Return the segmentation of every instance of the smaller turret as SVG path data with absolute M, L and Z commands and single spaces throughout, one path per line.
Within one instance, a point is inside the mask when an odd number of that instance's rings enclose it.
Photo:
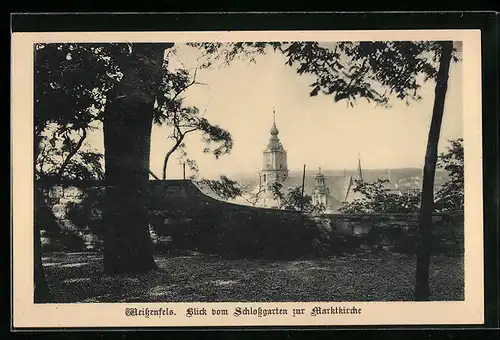
M 321 172 L 321 167 L 319 167 L 318 172 L 315 177 L 316 184 L 313 193 L 312 197 L 313 201 L 313 205 L 322 205 L 326 208 L 328 204 L 329 189 L 326 185 L 325 181 L 325 177 Z

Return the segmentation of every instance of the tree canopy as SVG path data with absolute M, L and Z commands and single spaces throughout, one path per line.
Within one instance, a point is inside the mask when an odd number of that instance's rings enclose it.
M 464 156 L 463 139 L 461 138 L 454 140 L 450 140 L 450 145 L 447 151 L 441 154 L 438 161 L 438 167 L 447 171 L 449 178 L 436 194 L 436 209 L 440 211 L 459 211 L 464 209 Z
M 286 64 L 295 68 L 299 75 L 309 74 L 315 76 L 315 80 L 310 84 L 311 90 L 309 95 L 314 96 L 320 94 L 331 95 L 335 102 L 346 100 L 353 107 L 358 99 L 364 99 L 377 105 L 389 106 L 391 98 L 405 100 L 408 104 L 412 101 L 417 101 L 421 98 L 418 91 L 424 81 L 436 78 L 441 52 L 441 46 L 439 41 L 365 41 L 355 42 L 351 41 L 331 42 L 297 41 L 295 42 L 248 42 L 226 43 L 193 43 L 189 45 L 203 49 L 206 53 L 205 67 L 209 67 L 229 65 L 235 60 L 245 58 L 251 62 L 256 60 L 257 56 L 273 51 L 280 52 L 284 55 Z M 453 60 L 458 61 L 458 50 L 454 49 Z

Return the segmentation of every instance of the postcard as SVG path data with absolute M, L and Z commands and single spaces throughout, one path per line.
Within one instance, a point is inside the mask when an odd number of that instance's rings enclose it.
M 12 261 L 13 327 L 20 328 L 271 326 L 431 325 L 479 324 L 484 323 L 481 89 L 481 43 L 479 30 L 382 30 L 374 31 L 87 32 L 12 33 Z

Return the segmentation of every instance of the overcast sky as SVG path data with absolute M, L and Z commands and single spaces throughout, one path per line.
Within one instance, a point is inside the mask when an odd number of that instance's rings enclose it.
M 309 97 L 311 77 L 297 75 L 295 69 L 285 64 L 285 58 L 279 53 L 271 53 L 256 58 L 256 64 L 238 60 L 228 67 L 197 71 L 197 80 L 206 84 L 191 87 L 186 93 L 186 103 L 197 106 L 213 124 L 218 124 L 232 134 L 234 145 L 232 152 L 216 160 L 213 155 L 203 153 L 203 145 L 200 134 L 193 133 L 186 138 L 189 153 L 198 163 L 201 177 L 212 177 L 222 174 L 247 173 L 256 172 L 262 167 L 262 153 L 268 140 L 273 117 L 273 107 L 276 111 L 276 123 L 279 130 L 279 137 L 288 153 L 288 165 L 290 169 L 301 169 L 304 163 L 310 169 L 320 167 L 324 169 L 351 169 L 356 167 L 359 152 L 364 168 L 375 168 L 422 167 L 434 98 L 434 82 L 428 82 L 421 90 L 422 100 L 409 106 L 400 101 L 392 100 L 392 108 L 380 108 L 361 100 L 354 108 L 348 107 L 346 102 L 334 103 L 331 97 L 323 95 Z M 462 137 L 462 65 L 458 63 L 451 66 L 441 137 L 440 151 L 445 151 L 447 139 Z M 151 169 L 160 177 L 164 155 L 172 141 L 165 138 L 171 132 L 167 127 L 153 126 L 151 151 Z M 195 65 L 198 51 L 182 46 L 176 56 L 171 56 L 171 60 L 177 60 L 173 67 L 182 63 L 189 68 Z M 182 170 L 174 153 L 168 168 L 169 178 L 181 178 Z M 102 131 L 92 134 L 92 145 L 102 151 Z

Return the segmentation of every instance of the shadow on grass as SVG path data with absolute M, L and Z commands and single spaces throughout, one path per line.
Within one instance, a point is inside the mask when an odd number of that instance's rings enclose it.
M 156 261 L 160 270 L 141 275 L 106 276 L 102 274 L 102 255 L 98 253 L 50 253 L 43 257 L 48 283 L 57 303 L 140 302 L 241 302 L 258 301 L 263 302 L 284 301 L 412 301 L 413 281 L 415 269 L 415 259 L 412 255 L 390 254 L 371 256 L 351 255 L 326 259 L 292 261 L 226 260 L 211 256 L 196 255 L 190 256 L 174 256 L 156 255 Z M 437 301 L 463 300 L 464 290 L 463 256 L 436 256 L 432 258 L 430 272 L 431 299 Z

